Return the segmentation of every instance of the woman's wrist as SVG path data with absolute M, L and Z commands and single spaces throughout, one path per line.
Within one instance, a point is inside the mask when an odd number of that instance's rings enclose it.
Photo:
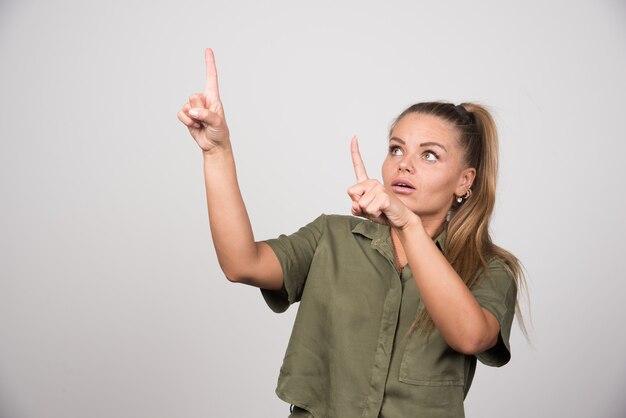
M 228 145 L 215 146 L 208 150 L 202 150 L 202 155 L 205 160 L 215 160 L 232 159 L 233 157 L 232 147 L 228 143 Z
M 399 235 L 402 234 L 409 234 L 423 232 L 424 228 L 421 219 L 417 214 L 411 213 L 408 218 L 406 222 L 400 227 L 393 227 Z

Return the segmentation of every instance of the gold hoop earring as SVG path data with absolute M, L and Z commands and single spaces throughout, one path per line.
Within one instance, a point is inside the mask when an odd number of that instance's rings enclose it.
M 471 188 L 467 190 L 464 195 L 460 196 L 457 196 L 456 199 L 457 203 L 461 204 L 465 200 L 469 199 L 471 197 L 472 193 L 472 192 Z

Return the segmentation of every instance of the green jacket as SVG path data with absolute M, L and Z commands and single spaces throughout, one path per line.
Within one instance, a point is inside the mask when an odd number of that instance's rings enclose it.
M 516 285 L 508 269 L 497 258 L 491 261 L 486 277 L 480 280 L 471 290 L 480 305 L 492 312 L 500 324 L 500 339 L 495 347 L 476 356 L 460 354 L 449 347 L 436 329 L 427 336 L 418 331 L 407 333 L 422 304 L 409 266 L 405 267 L 401 275 L 396 271 L 389 227 L 355 217 L 323 215 L 291 235 L 267 241 L 279 259 L 284 274 L 284 288 L 279 291 L 262 290 L 264 298 L 274 312 L 284 312 L 290 304 L 300 301 L 300 305 L 279 378 L 276 394 L 285 401 L 305 409 L 317 418 L 433 417 L 464 417 L 463 401 L 470 387 L 478 359 L 489 366 L 502 366 L 510 360 L 509 338 L 516 298 Z M 445 231 L 434 241 L 444 251 Z

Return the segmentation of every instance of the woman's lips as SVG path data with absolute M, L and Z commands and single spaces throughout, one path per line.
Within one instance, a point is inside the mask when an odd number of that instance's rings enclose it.
M 410 194 L 416 191 L 415 190 L 414 188 L 413 188 L 396 185 L 395 185 L 391 187 L 394 193 L 401 194 Z
M 414 192 L 415 188 L 411 183 L 406 180 L 402 179 L 394 179 L 391 184 L 391 189 L 395 192 L 393 193 L 404 194 L 409 194 Z

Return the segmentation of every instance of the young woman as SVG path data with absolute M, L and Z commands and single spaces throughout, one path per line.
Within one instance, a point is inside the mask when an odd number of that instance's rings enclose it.
M 203 151 L 206 189 L 211 232 L 220 265 L 229 280 L 259 287 L 270 308 L 279 313 L 295 302 L 301 302 L 279 378 L 277 395 L 292 405 L 292 416 L 335 417 L 464 417 L 463 401 L 472 382 L 477 359 L 490 366 L 502 366 L 510 359 L 509 340 L 521 271 L 516 258 L 491 242 L 488 227 L 495 200 L 495 182 L 497 166 L 497 137 L 493 119 L 483 107 L 468 103 L 457 105 L 435 102 L 412 105 L 398 116 L 390 129 L 389 150 L 382 168 L 382 182 L 368 178 L 355 137 L 350 145 L 357 183 L 348 189 L 353 216 L 323 215 L 296 233 L 263 242 L 255 242 L 237 180 L 229 133 L 220 100 L 213 52 L 206 49 L 207 85 L 205 93 L 192 95 L 177 116 Z

